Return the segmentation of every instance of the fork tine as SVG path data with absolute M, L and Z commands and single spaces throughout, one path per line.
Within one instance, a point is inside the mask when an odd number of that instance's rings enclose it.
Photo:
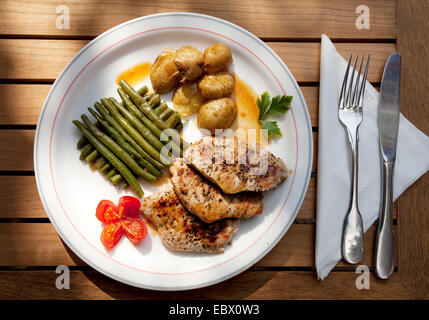
M 367 62 L 365 68 L 364 74 L 362 80 L 361 88 L 360 89 L 358 103 L 357 103 L 359 106 L 360 107 L 362 106 L 365 89 L 367 75 L 370 59 L 370 54 L 368 54 L 368 57 Z
M 352 55 L 350 55 L 347 68 L 345 74 L 341 90 L 340 94 L 339 107 L 341 109 L 345 108 L 344 107 L 345 95 L 347 82 L 348 76 L 349 71 L 352 57 Z
M 362 58 L 360 64 L 358 73 L 353 94 L 352 104 L 353 106 L 357 106 L 358 104 L 358 95 L 360 88 L 360 80 L 362 68 L 363 63 L 365 55 L 363 53 Z
M 352 90 L 354 77 L 357 64 L 357 62 L 359 55 L 357 55 L 355 59 L 354 66 L 352 72 L 350 81 L 348 85 L 348 91 L 346 100 L 346 104 L 347 108 L 351 108 L 353 106 L 352 101 Z

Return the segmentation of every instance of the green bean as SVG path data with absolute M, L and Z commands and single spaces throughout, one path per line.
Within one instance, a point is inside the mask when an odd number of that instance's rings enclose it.
M 152 122 L 154 122 L 157 127 L 162 130 L 166 129 L 166 127 L 163 121 L 158 117 L 144 100 L 125 80 L 121 80 L 119 83 L 120 86 L 130 98 Z
M 151 106 L 153 108 L 157 107 L 161 102 L 161 100 L 159 94 L 154 94 L 148 101 L 149 106 Z
M 87 144 L 82 148 L 81 153 L 79 158 L 80 160 L 84 160 L 92 151 L 93 150 L 93 146 L 89 143 Z
M 102 104 L 97 102 L 93 105 L 101 115 L 113 128 L 117 130 L 122 137 L 144 158 L 154 165 L 156 168 L 161 169 L 165 167 L 164 165 L 153 157 L 142 148 L 127 132 L 108 112 Z
M 107 108 L 109 112 L 115 119 L 128 133 L 143 149 L 158 161 L 161 161 L 161 157 L 159 152 L 148 142 L 143 137 L 135 128 L 131 126 L 128 122 L 119 112 L 114 104 L 108 99 L 101 99 L 103 105 Z
M 111 126 L 97 113 L 92 109 L 88 108 L 89 112 L 99 121 L 106 130 L 107 133 L 127 152 L 133 157 L 134 157 L 139 164 L 146 169 L 151 173 L 157 177 L 161 176 L 162 174 L 154 165 L 144 158 L 122 137 L 118 131 Z
M 99 154 L 97 150 L 95 148 L 85 159 L 88 163 L 93 163 L 91 162 L 95 161 Z
M 105 175 L 106 175 L 108 171 L 106 170 L 109 170 L 111 168 L 111 164 L 110 163 L 106 163 L 100 170 L 101 173 Z
M 140 134 L 153 146 L 159 151 L 161 151 L 164 145 L 158 138 L 151 133 L 149 129 L 145 126 L 130 112 L 122 105 L 113 98 L 108 98 L 113 104 L 117 111 L 118 109 L 122 115 L 126 118 L 125 120 L 130 122 L 133 127 L 137 129 Z M 170 161 L 166 159 L 160 154 L 160 159 L 163 163 L 167 163 Z
M 91 131 L 94 136 L 98 139 L 108 148 L 121 160 L 136 174 L 140 176 L 146 180 L 151 182 L 157 179 L 156 177 L 140 167 L 138 163 L 122 148 L 111 138 L 107 135 L 102 132 L 92 124 L 89 120 L 86 115 L 82 115 L 81 117 L 83 121 L 87 128 Z
M 121 87 L 130 98 L 140 109 L 148 119 L 154 123 L 159 129 L 164 130 L 168 129 L 168 128 L 162 119 L 157 115 L 156 115 L 154 111 L 144 100 L 125 80 L 120 80 L 119 84 Z M 178 135 L 176 141 L 180 141 L 184 149 L 190 146 L 186 141 Z M 173 134 L 175 133 L 170 133 Z
M 110 178 L 110 179 L 114 185 L 118 185 L 122 180 L 122 176 L 119 174 L 115 174 L 115 175 Z
M 146 86 L 144 86 L 139 89 L 137 91 L 138 94 L 143 97 L 148 91 L 148 87 Z
M 181 121 L 176 127 L 175 129 L 178 131 L 181 131 L 183 128 L 183 124 Z
M 174 112 L 171 116 L 171 117 L 167 119 L 166 123 L 167 127 L 172 128 L 174 128 L 176 125 L 180 120 L 180 118 L 178 114 Z
M 87 144 L 87 139 L 86 141 L 85 137 L 82 136 L 78 141 L 77 144 L 77 149 L 79 150 L 83 148 L 83 146 Z
M 164 112 L 160 113 L 159 117 L 164 121 L 169 118 L 173 113 L 174 115 L 174 111 L 172 109 L 168 108 L 169 109 L 164 110 Z
M 111 179 L 109 178 L 113 177 L 117 172 L 114 168 L 112 169 L 106 174 L 106 178 Z
M 74 120 L 73 122 L 82 133 L 89 142 L 110 162 L 122 175 L 125 179 L 130 185 L 136 193 L 140 199 L 143 195 L 143 191 L 141 187 L 132 173 L 120 160 L 91 133 L 91 131 L 86 128 L 80 121 Z
M 127 182 L 124 182 L 121 186 L 122 189 L 125 189 L 129 186 Z
M 123 102 L 123 106 L 125 107 L 140 120 L 143 124 L 145 126 L 159 139 L 159 138 L 161 134 L 161 130 L 142 113 L 139 108 L 138 109 L 121 88 L 118 88 L 118 92 Z M 112 102 L 115 103 L 115 100 Z M 156 148 L 159 150 L 161 149 Z
M 102 156 L 97 159 L 96 159 L 95 163 L 95 167 L 100 171 L 106 163 L 106 159 Z
M 154 109 L 155 114 L 159 115 L 158 116 L 164 111 L 169 108 L 168 107 L 168 106 L 164 100 L 159 106 Z
M 116 101 L 112 98 L 111 100 L 119 111 L 138 129 L 140 128 L 139 132 L 143 134 L 144 129 L 148 130 L 132 113 L 127 110 Z M 153 144 L 152 142 L 157 142 L 157 145 L 153 145 L 157 148 L 160 152 L 164 146 L 164 145 L 160 140 L 151 134 L 147 133 L 143 136 L 146 138 Z M 125 105 L 130 105 L 130 109 L 136 108 L 132 102 L 128 98 L 124 92 L 119 88 L 118 92 L 123 99 Z M 180 144 L 172 143 L 171 147 L 176 156 L 184 154 L 180 148 Z M 159 137 L 161 136 L 161 132 L 158 128 L 159 133 Z M 152 124 L 147 118 L 145 119 Z

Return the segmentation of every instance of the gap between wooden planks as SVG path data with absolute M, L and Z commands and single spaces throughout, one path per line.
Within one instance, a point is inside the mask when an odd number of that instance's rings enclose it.
M 370 29 L 357 30 L 355 24 L 357 7 L 362 4 L 362 0 L 338 0 L 322 1 L 318 0 L 260 1 L 255 0 L 237 1 L 222 0 L 212 1 L 203 1 L 185 0 L 178 2 L 173 2 L 169 0 L 159 0 L 155 2 L 140 2 L 137 6 L 135 1 L 128 0 L 110 1 L 68 1 L 64 3 L 70 8 L 70 29 L 57 29 L 56 24 L 56 7 L 63 3 L 53 0 L 44 0 L 35 2 L 30 0 L 7 0 L 2 2 L 2 9 L 0 13 L 0 19 L 2 23 L 0 34 L 6 35 L 49 36 L 95 36 L 110 28 L 128 20 L 149 14 L 168 12 L 194 12 L 212 15 L 235 23 L 252 32 L 258 37 L 279 38 L 305 38 L 310 39 L 319 38 L 321 33 L 326 33 L 334 38 L 342 38 L 393 39 L 396 35 L 396 0 L 373 0 L 369 3 L 371 18 Z
M 0 266 L 18 267 L 67 265 L 70 266 L 85 266 L 86 264 L 82 261 L 69 249 L 63 243 L 52 225 L 48 223 L 0 223 Z M 273 250 L 268 253 L 264 258 L 254 265 L 256 267 L 315 267 L 314 258 L 315 224 L 293 224 L 285 235 Z M 365 234 L 365 254 L 364 258 L 360 264 L 371 266 L 373 265 L 373 253 L 374 238 L 376 231 L 376 226 L 372 226 Z M 337 265 L 337 267 L 354 267 L 341 261 Z M 158 237 L 149 233 L 148 237 Z M 101 229 L 93 231 L 99 233 Z M 120 241 L 127 242 L 125 238 Z M 143 255 L 139 258 L 144 259 Z
M 154 299 L 159 300 L 166 299 L 170 300 L 193 299 L 332 299 L 340 300 L 345 299 L 421 299 L 422 295 L 414 288 L 405 286 L 400 277 L 393 276 L 389 281 L 379 279 L 370 273 L 370 290 L 357 290 L 356 285 L 356 278 L 360 275 L 353 272 L 332 272 L 329 277 L 322 281 L 317 280 L 315 272 L 301 271 L 246 271 L 237 276 L 218 284 L 204 288 L 185 291 L 171 292 L 146 290 L 128 286 L 113 280 L 93 270 L 85 271 L 70 271 L 70 290 L 58 290 L 55 285 L 55 281 L 58 276 L 54 270 L 42 271 L 13 271 L 0 271 L 0 299 L 83 299 L 87 300 L 100 299 Z
M 65 66 L 81 48 L 85 46 L 89 41 L 83 40 L 51 40 L 29 39 L 0 39 L 0 79 L 37 82 L 44 81 L 53 81 Z M 286 64 L 289 68 L 298 82 L 318 82 L 320 65 L 320 43 L 267 42 Z M 347 58 L 351 53 L 355 54 L 360 53 L 371 54 L 371 60 L 368 75 L 368 82 L 380 82 L 383 69 L 388 56 L 395 51 L 395 44 L 391 43 L 336 43 L 336 48 Z
M 0 219 L 14 219 L 37 218 L 48 218 L 42 206 L 37 190 L 34 176 L 21 176 L 0 176 L 0 201 L 2 209 L 0 212 Z M 316 217 L 316 192 L 317 188 L 316 179 L 311 177 L 308 190 L 297 218 L 309 222 L 315 221 Z M 394 204 L 394 219 L 397 219 L 397 201 Z

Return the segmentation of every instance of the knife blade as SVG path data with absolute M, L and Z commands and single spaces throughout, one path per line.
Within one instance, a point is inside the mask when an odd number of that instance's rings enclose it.
M 382 279 L 388 279 L 393 274 L 394 268 L 394 254 L 395 250 L 394 245 L 393 221 L 392 217 L 393 185 L 394 168 L 396 157 L 396 149 L 399 125 L 400 85 L 400 77 L 401 57 L 399 53 L 393 53 L 389 58 L 384 69 L 380 92 L 380 98 L 378 108 L 378 123 L 380 150 L 382 157 L 382 177 L 381 203 L 376 241 L 375 262 L 375 274 Z
M 380 145 L 384 161 L 394 161 L 396 157 L 396 149 L 399 121 L 399 113 L 400 77 L 400 73 L 401 57 L 399 53 L 393 53 L 389 58 L 384 69 L 380 92 L 380 97 L 378 109 L 378 125 L 379 129 Z

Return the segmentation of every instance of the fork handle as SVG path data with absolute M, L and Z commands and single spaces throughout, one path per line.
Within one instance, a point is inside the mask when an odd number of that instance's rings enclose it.
M 359 212 L 358 205 L 358 145 L 359 141 L 358 134 L 358 129 L 357 127 L 352 130 L 347 129 L 352 157 L 352 180 L 351 203 L 350 208 L 344 220 L 342 239 L 342 256 L 345 261 L 352 264 L 356 264 L 362 260 L 364 252 L 364 239 L 362 218 Z
M 382 279 L 388 279 L 392 274 L 394 270 L 394 238 L 392 216 L 393 186 L 394 162 L 383 162 L 382 175 L 382 198 L 379 221 L 376 239 L 375 264 L 375 274 Z

